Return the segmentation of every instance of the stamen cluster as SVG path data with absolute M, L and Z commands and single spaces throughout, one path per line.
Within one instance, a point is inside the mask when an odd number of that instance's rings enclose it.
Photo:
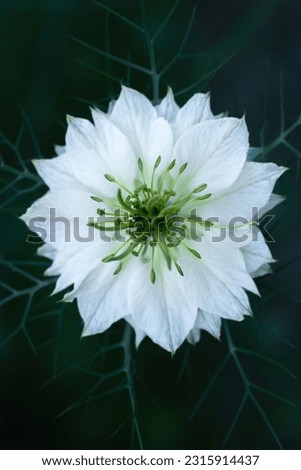
M 108 212 L 103 208 L 97 209 L 97 214 L 105 218 L 100 222 L 92 222 L 88 224 L 100 230 L 113 232 L 114 236 L 122 231 L 127 235 L 127 240 L 120 245 L 117 250 L 102 259 L 103 262 L 121 261 L 114 273 L 115 275 L 119 273 L 129 255 L 140 256 L 147 258 L 149 250 L 151 254 L 151 270 L 150 277 L 153 284 L 156 280 L 155 265 L 155 249 L 159 248 L 163 253 L 169 270 L 174 264 L 179 274 L 183 276 L 183 271 L 177 261 L 177 251 L 175 250 L 180 244 L 194 256 L 201 259 L 199 252 L 191 248 L 185 241 L 187 237 L 187 224 L 192 222 L 207 226 L 212 224 L 208 221 L 196 216 L 182 216 L 184 206 L 194 201 L 204 200 L 210 197 L 210 193 L 200 196 L 196 195 L 207 188 L 207 184 L 202 184 L 186 195 L 178 198 L 174 189 L 179 179 L 186 169 L 188 164 L 184 163 L 179 169 L 174 178 L 169 174 L 176 164 L 175 158 L 157 178 L 156 172 L 162 160 L 160 155 L 155 162 L 148 184 L 145 174 L 142 159 L 138 159 L 138 168 L 141 179 L 136 180 L 135 189 L 131 190 L 121 183 L 117 181 L 113 175 L 109 174 L 104 175 L 109 182 L 114 183 L 118 186 L 117 193 L 113 206 L 118 209 L 114 212 Z M 96 196 L 90 197 L 97 202 L 106 202 Z

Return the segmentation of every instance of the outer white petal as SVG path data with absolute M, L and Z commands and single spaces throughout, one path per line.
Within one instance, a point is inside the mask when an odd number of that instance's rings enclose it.
M 89 277 L 90 273 L 101 267 L 104 274 L 114 279 L 113 272 L 116 267 L 113 263 L 108 270 L 107 265 L 101 262 L 102 258 L 117 245 L 116 241 L 105 242 L 101 237 L 102 232 L 92 227 L 86 227 L 89 217 L 94 218 L 95 211 L 97 206 L 88 195 L 79 191 L 63 191 L 54 194 L 50 192 L 37 201 L 33 205 L 21 218 L 33 229 L 39 233 L 39 226 L 45 231 L 47 244 L 39 249 L 39 254 L 50 257 L 53 261 L 52 265 L 46 271 L 46 275 L 60 275 L 54 293 L 58 292 L 73 284 L 75 292 Z M 31 225 L 35 217 L 45 217 L 38 227 Z M 50 210 L 54 208 L 56 212 L 52 218 Z
M 56 155 L 58 155 L 58 156 L 64 153 L 65 153 L 66 149 L 65 151 L 65 146 L 57 145 L 54 146 Z
M 54 193 L 49 192 L 32 205 L 21 218 L 28 226 L 30 230 L 42 235 L 43 240 L 52 245 L 56 250 L 61 248 L 67 252 L 73 249 L 78 249 L 90 240 L 96 238 L 101 245 L 101 241 L 99 231 L 87 226 L 89 219 L 95 221 L 97 205 L 94 201 L 92 201 L 88 194 L 81 191 L 69 190 Z
M 193 345 L 197 344 L 200 340 L 201 336 L 201 330 L 197 328 L 192 328 L 192 329 L 189 333 L 186 339 L 189 343 Z
M 175 102 L 173 92 L 171 88 L 168 88 L 167 94 L 165 98 L 162 100 L 160 104 L 156 106 L 156 111 L 157 109 L 158 116 L 165 118 L 168 122 L 173 122 L 175 119 L 180 108 L 179 107 Z
M 178 165 L 188 162 L 188 166 L 185 172 L 179 180 L 175 190 L 179 195 L 186 193 L 203 183 L 209 185 L 206 192 L 213 193 L 223 190 L 231 186 L 238 177 L 242 169 L 245 162 L 248 146 L 248 133 L 244 119 L 224 118 L 223 119 L 206 121 L 196 125 L 185 132 L 176 144 L 174 150 L 174 157 L 176 158 Z
M 97 110 L 92 110 L 92 114 L 95 126 L 97 151 L 107 166 L 109 173 L 113 174 L 116 179 L 123 181 L 130 186 L 135 179 L 137 170 L 137 161 L 131 144 L 127 136 L 126 136 L 102 113 Z
M 209 93 L 207 94 L 195 93 L 177 113 L 175 122 L 173 126 L 174 135 L 176 140 L 188 129 L 197 124 L 207 120 L 214 119 L 214 116 L 210 108 L 210 97 Z
M 93 158 L 81 157 L 76 161 L 73 156 L 65 153 L 55 158 L 40 160 L 34 160 L 33 163 L 38 173 L 42 178 L 46 184 L 52 191 L 71 190 L 79 190 L 87 192 L 92 195 L 98 194 L 103 185 L 103 179 L 109 190 L 110 190 L 109 182 L 103 178 L 104 169 L 100 162 Z
M 164 269 L 160 273 L 160 265 L 156 271 L 157 279 L 154 285 L 150 281 L 150 265 L 139 261 L 132 272 L 128 281 L 129 310 L 134 321 L 152 340 L 168 351 L 174 352 L 180 346 L 187 336 L 194 324 L 197 312 L 197 307 L 191 298 L 190 288 L 185 279 L 181 277 L 175 269 L 169 271 L 165 266 L 165 261 L 163 258 L 160 263 L 164 263 Z
M 162 164 L 170 162 L 173 145 L 173 136 L 172 131 L 167 121 L 161 117 L 157 117 L 157 113 L 154 107 L 146 97 L 138 92 L 129 88 L 123 87 L 121 93 L 112 111 L 110 118 L 130 140 L 136 154 L 136 158 L 142 158 L 150 172 L 158 156 L 162 156 Z
M 254 278 L 262 276 L 273 273 L 273 271 L 270 265 L 268 264 L 264 264 L 256 271 L 251 275 L 254 277 Z
M 54 260 L 54 259 L 56 255 L 57 251 L 52 245 L 45 243 L 40 247 L 38 248 L 37 253 L 40 257 L 41 256 Z
M 71 118 L 66 137 L 66 153 L 52 159 L 37 160 L 33 162 L 38 172 L 52 191 L 59 191 L 65 189 L 80 189 L 94 195 L 102 195 L 110 197 L 116 196 L 116 186 L 105 179 L 104 174 L 111 173 L 122 182 L 132 183 L 135 179 L 137 167 L 133 150 L 127 138 L 111 123 L 103 116 L 95 112 L 97 123 L 96 128 L 88 120 Z
M 249 221 L 257 219 L 259 210 L 267 204 L 270 199 L 272 191 L 276 181 L 286 169 L 278 166 L 273 163 L 266 163 L 246 162 L 237 180 L 227 190 L 217 194 L 213 193 L 212 197 L 205 201 L 202 206 L 198 209 L 198 213 L 205 219 L 213 217 L 218 217 L 219 223 L 228 225 L 231 219 L 239 217 Z
M 49 217 L 51 208 L 54 208 L 57 216 L 62 216 L 69 220 L 71 220 L 78 216 L 79 222 L 86 224 L 90 216 L 94 217 L 97 209 L 97 205 L 86 193 L 79 190 L 64 190 L 53 193 L 49 191 L 32 205 L 20 219 L 24 220 L 27 224 L 31 217 L 42 215 Z
M 189 253 L 181 251 L 178 262 L 182 268 L 187 282 L 190 286 L 189 292 L 200 309 L 223 318 L 234 319 L 238 321 L 242 320 L 244 316 L 250 314 L 250 309 L 248 297 L 244 289 L 247 289 L 253 292 L 258 293 L 257 289 L 246 269 L 243 257 L 238 248 L 229 250 L 219 249 L 215 246 L 211 246 L 206 241 L 200 244 L 196 243 L 190 245 L 201 253 L 202 259 L 199 260 Z
M 211 314 L 207 312 L 199 310 L 198 313 L 195 325 L 195 327 L 200 329 L 205 330 L 217 339 L 220 339 L 220 337 L 222 321 L 220 317 L 216 315 Z
M 240 249 L 244 257 L 248 271 L 254 277 L 262 275 L 271 271 L 268 268 L 269 264 L 275 261 L 272 256 L 270 251 L 259 229 L 255 230 L 253 239 L 245 246 Z
M 137 323 L 131 315 L 129 315 L 124 318 L 133 328 L 135 332 L 135 344 L 136 348 L 138 348 L 140 344 L 147 335 L 146 334 L 143 330 L 140 329 Z
M 103 332 L 118 320 L 128 315 L 127 295 L 127 281 L 128 273 L 126 267 L 115 277 L 111 271 L 111 275 L 102 276 L 102 282 L 100 283 L 100 289 L 96 290 L 92 293 L 88 293 L 86 294 L 84 290 L 76 295 L 80 314 L 84 321 L 85 325 L 82 336 L 87 336 Z
M 110 115 L 112 112 L 116 102 L 116 100 L 112 100 L 109 102 L 107 114 Z
M 229 253 L 229 250 L 236 250 L 248 244 L 256 235 L 257 226 L 253 223 L 247 222 L 243 219 L 241 220 L 233 221 L 234 223 L 228 226 L 216 223 L 209 227 L 204 227 L 197 224 L 190 224 L 190 230 L 186 232 L 187 234 L 187 238 L 194 240 L 194 242 L 200 242 L 195 245 L 197 250 L 207 249 L 201 244 L 206 242 L 201 237 L 205 237 L 207 242 L 224 251 Z
M 266 214 L 279 204 L 283 202 L 285 199 L 283 196 L 275 194 L 271 194 L 271 195 L 267 203 L 264 207 L 260 208 L 259 213 L 259 218 Z
M 146 165 L 146 169 L 148 169 L 148 177 L 151 173 L 155 162 L 158 157 L 161 156 L 162 161 L 159 168 L 166 167 L 170 163 L 173 149 L 173 135 L 169 123 L 165 119 L 161 117 L 149 123 L 149 125 L 145 127 L 145 131 L 143 136 L 141 136 L 141 147 L 142 151 L 141 156 L 143 161 Z
M 197 294 L 198 304 L 201 309 L 205 309 L 222 318 L 232 319 L 237 321 L 241 321 L 245 315 L 251 315 L 250 307 L 247 295 L 243 288 L 236 284 L 230 285 L 228 280 L 224 280 L 218 277 L 204 264 L 197 275 L 195 286 L 198 290 Z
M 187 339 L 191 344 L 195 344 L 199 341 L 201 334 L 201 330 L 205 330 L 217 339 L 220 339 L 222 321 L 220 317 L 200 310 L 199 309 L 194 327 L 188 335 Z
M 228 117 L 228 112 L 226 111 L 227 112 L 222 112 L 216 115 L 215 114 L 213 118 L 216 119 L 218 119 Z
M 144 143 L 146 132 L 146 130 L 153 121 L 157 119 L 157 114 L 154 107 L 144 95 L 135 90 L 123 86 L 119 97 L 115 103 L 110 118 L 113 123 L 118 126 L 121 131 L 129 138 L 133 146 L 136 156 L 142 158 L 145 146 Z
M 230 289 L 236 285 L 256 294 L 259 295 L 258 290 L 246 267 L 245 260 L 239 248 L 234 245 L 229 245 L 228 240 L 211 243 L 210 237 L 206 234 L 202 239 L 201 243 L 197 242 L 193 245 L 200 251 L 202 258 L 201 262 L 219 279 L 223 282 L 228 283 Z M 203 309 L 206 311 L 214 313 L 209 309 Z
M 47 274 L 58 272 L 61 274 L 57 282 L 53 295 L 74 284 L 74 289 L 77 289 L 84 281 L 91 271 L 101 264 L 101 259 L 104 255 L 104 251 L 101 244 L 97 241 L 86 243 L 87 244 L 78 243 L 77 250 L 75 248 L 74 253 L 70 254 L 67 250 L 60 250 L 51 268 L 47 269 Z
M 118 248 L 118 243 L 116 242 L 100 244 L 101 248 L 98 247 L 99 255 L 97 258 L 98 262 L 94 263 L 92 268 L 80 284 L 75 285 L 73 290 L 67 294 L 65 300 L 72 301 L 77 297 L 80 297 L 88 295 L 95 296 L 105 290 L 107 285 L 111 285 L 114 280 L 118 280 L 125 277 L 124 273 L 128 271 L 135 261 L 134 259 L 130 259 L 125 262 L 122 271 L 122 275 L 119 274 L 115 276 L 114 273 L 116 269 L 119 265 L 119 261 L 103 263 L 102 258 L 110 253 L 112 249 Z M 128 314 L 128 311 L 123 314 Z M 125 285 L 126 287 L 126 280 Z
M 247 161 L 252 161 L 256 159 L 258 155 L 259 156 L 262 152 L 262 149 L 258 147 L 250 147 L 248 151 L 247 157 Z

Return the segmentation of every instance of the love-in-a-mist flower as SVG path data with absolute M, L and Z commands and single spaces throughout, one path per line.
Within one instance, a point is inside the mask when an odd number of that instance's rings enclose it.
M 101 333 L 123 317 L 135 329 L 137 345 L 145 336 L 172 353 L 187 339 L 192 342 L 198 341 L 202 329 L 219 338 L 222 318 L 240 321 L 251 312 L 246 290 L 258 294 L 253 277 L 267 273 L 273 259 L 261 233 L 254 222 L 254 214 L 280 201 L 272 193 L 275 182 L 285 169 L 271 163 L 248 162 L 248 133 L 244 119 L 215 116 L 211 113 L 208 95 L 197 93 L 181 108 L 176 104 L 171 89 L 158 106 L 153 106 L 147 98 L 135 90 L 123 87 L 119 98 L 110 104 L 108 114 L 96 109 L 92 110 L 93 123 L 85 119 L 69 118 L 65 147 L 60 147 L 56 158 L 34 161 L 35 167 L 49 188 L 48 192 L 31 206 L 22 218 L 31 229 L 43 236 L 45 243 L 39 250 L 39 254 L 52 259 L 52 264 L 45 274 L 59 276 L 54 293 L 73 287 L 64 297 L 67 302 L 76 299 L 84 325 L 83 336 Z

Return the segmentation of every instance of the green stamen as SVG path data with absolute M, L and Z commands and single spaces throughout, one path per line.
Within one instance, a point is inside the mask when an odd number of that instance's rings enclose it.
M 156 161 L 152 172 L 151 181 L 151 193 L 153 190 L 154 178 L 156 169 L 157 169 L 161 162 L 161 156 L 159 156 Z
M 97 210 L 97 214 L 100 216 L 107 214 L 105 213 L 107 212 L 103 209 L 98 208 Z
M 100 198 L 96 196 L 90 196 L 91 199 L 96 202 L 100 202 L 99 203 L 103 202 L 103 199 Z
M 212 196 L 212 193 L 207 193 L 209 194 L 206 194 L 202 196 L 197 197 L 196 200 L 203 200 L 207 199 Z
M 154 284 L 156 281 L 156 276 L 154 268 L 154 257 L 155 247 L 152 247 L 152 267 L 150 275 L 151 281 Z
M 201 192 L 206 189 L 208 185 L 207 184 L 203 184 L 199 186 L 193 190 L 193 193 L 196 193 Z
M 183 242 L 183 247 L 184 245 L 186 249 L 194 256 L 199 259 L 201 259 L 201 255 L 198 253 L 199 252 L 189 247 L 185 244 Z
M 188 161 L 187 163 L 185 163 L 181 166 L 179 170 L 179 174 L 182 174 L 186 169 L 188 165 Z
M 110 182 L 115 182 L 115 179 L 112 175 L 108 174 L 104 174 L 104 177 Z
M 125 191 L 132 196 L 134 196 L 134 194 L 125 186 L 121 183 L 116 180 L 111 174 L 104 174 L 104 176 L 109 182 L 114 183 L 124 190 Z
M 113 275 L 117 275 L 122 269 L 123 266 L 122 263 L 120 263 L 114 272 Z
M 188 215 L 189 207 L 194 208 L 203 205 L 198 201 L 204 201 L 211 197 L 212 193 L 200 195 L 207 187 L 206 183 L 199 184 L 191 191 L 183 195 L 183 189 L 178 199 L 176 193 L 179 186 L 178 180 L 188 167 L 188 163 L 183 163 L 176 173 L 169 173 L 176 165 L 176 159 L 174 159 L 158 174 L 158 169 L 162 163 L 162 159 L 159 155 L 154 163 L 151 175 L 140 157 L 137 161 L 138 173 L 134 186 L 131 190 L 118 181 L 111 173 L 103 175 L 108 181 L 117 185 L 115 199 L 104 199 L 106 208 L 100 207 L 96 209 L 97 215 L 105 218 L 86 224 L 102 231 L 123 233 L 126 241 L 121 243 L 119 247 L 102 259 L 104 263 L 119 261 L 114 273 L 115 276 L 122 270 L 124 261 L 130 256 L 140 257 L 141 262 L 150 262 L 150 252 L 151 260 L 150 280 L 154 284 L 157 279 L 155 268 L 155 250 L 160 249 L 170 271 L 174 265 L 179 275 L 184 276 L 184 272 L 178 262 L 180 252 L 179 247 L 184 247 L 194 258 L 201 259 L 201 254 L 183 241 L 193 232 L 188 232 L 189 224 L 198 224 L 209 229 L 214 223 L 199 216 L 193 211 Z M 178 216 L 186 205 L 190 205 L 186 209 L 187 217 Z M 104 202 L 97 196 L 91 196 L 91 199 L 98 203 Z M 111 207 L 117 207 L 119 211 L 109 212 Z M 184 188 L 188 180 L 186 176 L 181 188 Z M 117 241 L 118 237 L 113 235 L 114 240 Z M 106 220 L 106 215 L 113 218 Z
M 139 158 L 138 161 L 138 167 L 141 173 L 143 180 L 144 185 L 147 186 L 144 173 L 143 163 L 141 158 Z
M 170 251 L 165 243 L 165 241 L 161 240 L 160 242 L 159 240 L 159 245 L 163 253 L 167 263 L 168 269 L 171 270 L 172 264 L 172 258 L 170 252 Z
M 179 264 L 175 262 L 175 265 L 178 272 L 181 276 L 184 276 L 184 273 L 182 269 Z

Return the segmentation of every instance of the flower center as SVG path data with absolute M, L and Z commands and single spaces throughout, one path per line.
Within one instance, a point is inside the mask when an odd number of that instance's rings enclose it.
M 160 249 L 170 270 L 174 264 L 180 275 L 184 275 L 183 271 L 177 262 L 177 248 L 180 244 L 192 255 L 200 259 L 200 254 L 186 243 L 187 239 L 192 237 L 187 230 L 187 224 L 199 224 L 205 226 L 212 225 L 210 221 L 205 221 L 193 213 L 183 216 L 186 205 L 193 203 L 198 204 L 212 195 L 210 194 L 198 195 L 207 188 L 207 184 L 202 184 L 184 196 L 178 198 L 174 189 L 178 180 L 187 168 L 187 163 L 183 164 L 175 177 L 171 177 L 170 173 L 177 163 L 174 159 L 157 177 L 156 173 L 161 161 L 160 155 L 155 162 L 148 184 L 145 176 L 143 163 L 141 159 L 138 160 L 138 167 L 141 178 L 136 180 L 134 190 L 129 189 L 109 174 L 104 175 L 107 180 L 117 185 L 117 196 L 113 205 L 118 209 L 109 213 L 104 209 L 98 209 L 97 214 L 105 218 L 99 222 L 94 222 L 87 224 L 100 230 L 111 231 L 115 240 L 120 240 L 117 235 L 126 234 L 126 239 L 116 250 L 101 260 L 104 262 L 121 261 L 114 273 L 118 274 L 121 270 L 124 262 L 130 255 L 141 256 L 145 262 L 150 253 L 152 267 L 150 275 L 152 283 L 156 282 L 155 263 L 155 250 Z M 103 200 L 95 196 L 90 197 L 97 202 L 103 202 Z

